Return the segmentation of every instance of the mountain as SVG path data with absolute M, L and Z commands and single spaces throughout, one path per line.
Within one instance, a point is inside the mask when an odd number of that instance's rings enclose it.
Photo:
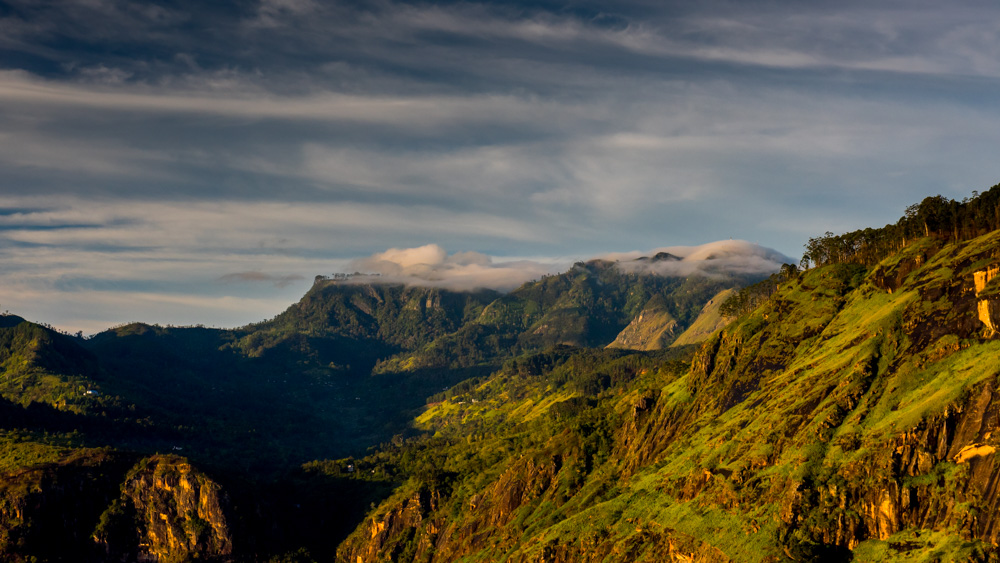
M 5 373 L 0 404 L 0 553 L 10 561 L 493 561 L 995 561 L 999 558 L 1000 408 L 1000 231 L 989 222 L 999 186 L 974 199 L 948 203 L 932 197 L 909 209 L 896 225 L 810 239 L 802 269 L 787 264 L 768 278 L 707 273 L 682 277 L 655 275 L 685 264 L 670 254 L 623 262 L 591 261 L 502 294 L 321 277 L 302 300 L 274 319 L 233 330 L 124 325 L 83 341 L 15 317 L 0 318 L 0 361 Z
M 404 372 L 416 369 L 485 366 L 495 369 L 510 356 L 538 351 L 557 345 L 589 347 L 613 345 L 618 347 L 642 349 L 667 346 L 697 318 L 703 305 L 721 290 L 743 286 L 758 280 L 763 276 L 751 274 L 714 273 L 710 275 L 658 275 L 617 262 L 593 260 L 576 263 L 568 272 L 529 283 L 489 303 L 476 318 L 453 333 L 445 334 L 414 350 L 402 353 L 380 363 L 375 370 L 382 372 Z M 627 336 L 634 320 L 654 316 L 665 326 L 652 330 L 655 336 Z M 643 257 L 633 262 L 675 262 L 681 259 L 665 253 L 658 253 L 653 258 Z
M 0 319 L 0 367 L 3 371 L 0 381 L 0 396 L 7 400 L 24 405 L 39 403 L 61 408 L 73 412 L 83 412 L 97 402 L 97 360 L 72 339 L 41 326 L 30 323 L 14 315 L 2 315 Z
M 83 341 L 11 316 L 0 321 L 0 359 L 7 374 L 0 411 L 0 552 L 11 561 L 456 561 L 992 561 L 997 559 L 1000 409 L 997 405 L 1000 347 L 1000 229 L 931 230 L 890 232 L 907 240 L 890 252 L 879 232 L 864 234 L 876 250 L 844 251 L 850 234 L 813 239 L 812 247 L 840 251 L 814 254 L 805 270 L 787 266 L 768 278 L 658 277 L 597 260 L 502 294 L 320 279 L 305 297 L 275 319 L 233 330 L 125 325 Z M 663 255 L 635 262 L 660 265 L 681 262 Z
M 232 330 L 127 323 L 86 339 L 72 337 L 12 315 L 0 317 L 0 396 L 0 552 L 11 561 L 189 560 L 246 561 L 288 556 L 292 560 L 329 559 L 369 508 L 393 493 L 401 474 L 384 472 L 364 459 L 369 447 L 409 444 L 427 432 L 411 423 L 437 395 L 472 386 L 513 359 L 554 350 L 555 357 L 572 357 L 584 346 L 603 347 L 615 340 L 641 310 L 656 304 L 682 328 L 696 319 L 706 300 L 723 288 L 739 287 L 760 278 L 752 275 L 666 277 L 646 272 L 629 272 L 612 262 L 592 261 L 502 295 L 490 290 L 464 291 L 320 276 L 300 301 L 273 319 Z M 608 384 L 603 380 L 587 383 L 594 389 Z M 675 259 L 658 255 L 653 262 Z
M 338 548 L 337 560 L 452 561 L 456 559 L 526 561 L 992 561 L 997 559 L 1000 423 L 998 309 L 1000 302 L 1000 230 L 966 240 L 930 236 L 914 240 L 874 265 L 836 262 L 774 280 L 774 291 L 699 347 L 658 352 L 600 351 L 559 352 L 517 359 L 477 385 L 462 387 L 432 406 L 416 420 L 426 436 L 365 458 L 378 471 L 408 477 Z
M 532 282 L 506 295 L 491 290 L 463 291 L 356 280 L 349 277 L 319 278 L 303 298 L 273 319 L 231 330 L 190 327 L 161 327 L 136 323 L 120 326 L 79 342 L 100 365 L 102 392 L 133 409 L 146 424 L 144 432 L 118 445 L 145 451 L 182 451 L 190 458 L 223 468 L 237 465 L 257 473 L 279 472 L 311 459 L 365 454 L 367 448 L 413 432 L 409 423 L 430 396 L 471 377 L 486 376 L 511 357 L 557 345 L 603 346 L 613 342 L 643 308 L 655 304 L 676 320 L 676 335 L 697 318 L 701 306 L 721 289 L 742 286 L 761 277 L 748 275 L 668 277 L 645 273 L 629 273 L 610 261 L 579 263 L 568 272 Z M 661 344 L 670 344 L 673 332 Z

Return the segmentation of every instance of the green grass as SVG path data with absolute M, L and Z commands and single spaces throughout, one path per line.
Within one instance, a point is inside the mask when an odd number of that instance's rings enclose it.
M 0 473 L 6 473 L 20 469 L 58 461 L 65 456 L 68 451 L 66 447 L 44 443 L 34 440 L 34 436 L 27 435 L 13 431 L 1 431 L 0 436 Z
M 862 542 L 853 549 L 854 561 L 859 563 L 868 562 L 946 563 L 956 563 L 980 560 L 989 547 L 980 541 L 964 539 L 949 530 L 934 530 L 910 528 L 899 532 L 883 540 L 873 539 Z

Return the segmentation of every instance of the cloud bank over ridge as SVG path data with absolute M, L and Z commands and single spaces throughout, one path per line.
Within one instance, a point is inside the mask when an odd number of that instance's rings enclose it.
M 509 291 L 545 275 L 561 273 L 571 265 L 567 260 L 499 260 L 483 253 L 468 251 L 451 254 L 435 243 L 413 248 L 394 248 L 349 262 L 348 267 L 358 274 L 350 278 L 350 283 L 402 283 L 406 285 L 440 287 L 457 290 L 491 289 Z M 636 251 L 602 255 L 592 259 L 615 262 L 625 272 L 675 277 L 733 275 L 765 275 L 776 272 L 783 264 L 795 261 L 775 250 L 745 241 L 725 240 L 694 246 L 676 246 L 659 248 L 649 252 Z
M 736 275 L 767 275 L 778 271 L 783 264 L 797 261 L 775 250 L 742 240 L 723 240 L 696 246 L 682 246 L 664 247 L 636 256 L 634 252 L 622 255 L 610 255 L 607 259 L 615 259 L 623 270 L 636 273 L 650 273 L 664 276 L 719 275 L 727 274 Z M 679 259 L 654 259 L 662 253 Z
M 450 255 L 436 243 L 414 248 L 392 248 L 365 258 L 353 260 L 348 264 L 354 271 L 364 274 L 375 274 L 352 277 L 352 282 L 359 283 L 382 282 L 422 286 L 441 287 L 456 290 L 494 289 L 501 291 L 510 291 L 529 281 L 565 270 L 568 264 L 555 261 L 521 260 L 495 261 L 492 256 L 472 251 L 457 252 Z

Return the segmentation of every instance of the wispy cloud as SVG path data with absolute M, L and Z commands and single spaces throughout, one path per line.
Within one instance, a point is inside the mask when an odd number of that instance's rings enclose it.
M 272 284 L 276 287 L 281 288 L 287 287 L 293 282 L 304 279 L 304 276 L 297 274 L 288 274 L 282 275 L 266 273 L 258 271 L 249 271 L 245 272 L 238 272 L 226 274 L 218 278 L 219 281 L 227 283 L 237 283 L 241 282 L 250 283 L 267 283 Z
M 350 283 L 399 283 L 418 286 L 444 287 L 455 290 L 469 290 L 483 288 L 509 291 L 540 277 L 565 271 L 571 263 L 566 260 L 499 260 L 481 253 L 468 251 L 450 254 L 436 243 L 412 248 L 393 248 L 348 263 L 348 270 L 355 274 L 346 281 Z M 765 275 L 778 271 L 782 264 L 796 261 L 776 251 L 747 241 L 725 240 L 694 246 L 676 246 L 660 248 L 647 252 L 633 251 L 600 255 L 593 259 L 615 262 L 622 271 L 672 277 L 738 275 Z

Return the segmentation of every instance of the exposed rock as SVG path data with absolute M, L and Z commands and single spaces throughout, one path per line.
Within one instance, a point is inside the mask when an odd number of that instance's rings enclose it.
M 974 273 L 974 282 L 976 295 L 979 299 L 977 304 L 979 320 L 985 325 L 989 336 L 991 336 L 1000 332 L 1000 295 L 991 294 L 983 295 L 988 285 L 993 280 L 1000 274 L 1000 264 Z
M 674 339 L 678 322 L 667 311 L 660 308 L 647 307 L 631 321 L 629 325 L 619 333 L 614 342 L 608 345 L 608 348 L 615 348 L 639 350 L 657 350 L 666 348 Z
M 721 305 L 736 292 L 732 289 L 727 289 L 715 295 L 702 309 L 699 315 L 684 332 L 677 337 L 671 345 L 676 346 L 695 344 L 702 342 L 714 333 L 728 324 L 733 318 L 723 316 L 720 312 Z
M 975 291 L 978 296 L 981 292 L 982 293 L 988 283 L 1000 274 L 1000 265 L 996 265 L 988 268 L 985 270 L 979 271 L 974 273 L 974 279 Z
M 233 545 L 227 513 L 229 501 L 218 484 L 190 465 L 185 459 L 174 456 L 155 456 L 143 460 L 134 468 L 122 488 L 122 497 L 104 515 L 95 537 L 98 543 L 103 546 L 110 559 L 163 563 L 195 559 L 229 560 L 233 553 Z M 135 543 L 129 546 L 127 539 L 133 539 Z
M 895 291 L 902 286 L 907 276 L 911 273 L 919 268 L 924 264 L 926 259 L 924 255 L 918 253 L 918 255 L 902 259 L 891 267 L 878 267 L 872 275 L 873 283 L 878 287 L 890 293 Z
M 959 452 L 954 458 L 955 463 L 960 464 L 966 463 L 975 458 L 993 454 L 996 450 L 994 446 L 983 444 L 972 444 L 961 449 Z

